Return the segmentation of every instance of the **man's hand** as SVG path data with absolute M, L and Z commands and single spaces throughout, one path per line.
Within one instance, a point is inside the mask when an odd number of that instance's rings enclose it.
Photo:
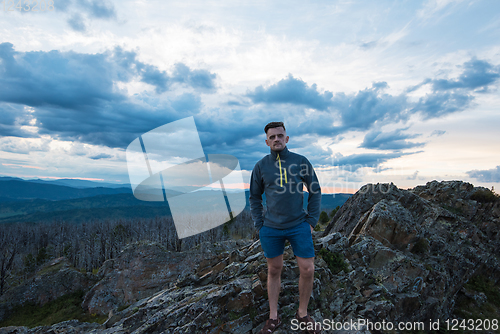
M 311 235 L 313 231 L 313 228 L 311 224 L 310 226 L 311 230 Z

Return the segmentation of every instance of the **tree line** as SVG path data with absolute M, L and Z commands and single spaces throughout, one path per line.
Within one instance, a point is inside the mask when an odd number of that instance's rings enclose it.
M 107 260 L 116 257 L 127 244 L 145 240 L 162 244 L 167 250 L 176 251 L 187 250 L 203 242 L 218 242 L 232 238 L 253 238 L 254 230 L 249 211 L 243 211 L 237 217 L 222 225 L 200 234 L 182 239 L 178 239 L 174 223 L 170 216 L 140 219 L 94 220 L 78 224 L 72 224 L 62 221 L 55 221 L 48 223 L 20 223 L 0 224 L 0 296 L 10 287 L 19 284 L 30 276 L 38 267 L 55 258 L 66 257 L 74 268 L 87 272 L 95 272 Z

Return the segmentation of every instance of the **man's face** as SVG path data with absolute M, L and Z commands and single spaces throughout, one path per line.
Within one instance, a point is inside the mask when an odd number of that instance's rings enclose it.
M 266 144 L 274 151 L 278 152 L 284 149 L 286 144 L 287 143 L 288 143 L 289 138 L 286 134 L 286 132 L 283 127 L 278 127 L 276 128 L 272 128 L 268 129 L 267 134 Z

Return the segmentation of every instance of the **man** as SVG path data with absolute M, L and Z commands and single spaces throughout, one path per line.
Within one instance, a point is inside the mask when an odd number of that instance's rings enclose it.
M 305 157 L 289 151 L 286 145 L 289 140 L 283 122 L 271 122 L 265 126 L 266 143 L 270 148 L 271 152 L 257 163 L 253 170 L 250 183 L 250 199 L 251 212 L 255 227 L 258 231 L 261 245 L 267 260 L 268 268 L 267 288 L 269 300 L 270 314 L 265 326 L 259 333 L 264 334 L 271 333 L 282 323 L 277 311 L 278 300 L 281 284 L 281 272 L 283 265 L 283 256 L 285 240 L 289 240 L 297 261 L 300 273 L 299 282 L 299 308 L 295 316 L 298 321 L 304 323 L 301 328 L 316 328 L 314 321 L 306 312 L 313 287 L 314 275 L 314 247 L 312 237 L 312 231 L 319 219 L 321 199 L 321 192 L 318 180 L 311 164 Z M 309 192 L 307 211 L 303 209 L 303 184 Z M 262 193 L 265 193 L 267 210 L 263 215 Z M 321 332 L 313 330 L 309 333 L 317 333 Z

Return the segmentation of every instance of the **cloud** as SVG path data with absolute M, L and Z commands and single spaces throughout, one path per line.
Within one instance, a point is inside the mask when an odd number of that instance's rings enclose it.
M 432 79 L 428 78 L 419 84 L 408 88 L 406 92 L 413 92 L 425 85 L 430 85 L 432 92 L 421 98 L 419 100 L 412 109 L 412 112 L 419 112 L 423 115 L 425 119 L 444 116 L 444 115 L 464 110 L 470 107 L 472 102 L 475 98 L 474 93 L 484 93 L 489 91 L 490 86 L 496 83 L 500 77 L 500 66 L 495 66 L 484 60 L 479 60 L 474 58 L 460 66 L 464 69 L 457 79 Z
M 454 92 L 445 92 L 443 93 L 439 92 L 437 93 L 429 94 L 419 99 L 419 100 L 412 109 L 415 113 L 420 112 L 425 119 L 436 118 L 452 113 L 465 110 L 469 107 L 474 99 L 474 96 L 466 93 Z
M 463 64 L 464 72 L 456 79 L 449 80 L 445 79 L 439 79 L 431 80 L 433 91 L 442 91 L 456 89 L 479 90 L 479 92 L 486 92 L 489 86 L 495 83 L 500 77 L 500 66 L 494 66 L 483 60 L 473 59 Z
M 4 136 L 25 137 L 36 137 L 37 135 L 27 131 L 21 126 L 29 125 L 33 119 L 31 114 L 24 106 L 16 105 L 17 104 L 0 103 L 0 137 Z
M 378 45 L 378 42 L 376 41 L 371 41 L 369 42 L 365 42 L 360 44 L 360 47 L 366 50 L 368 50 L 374 48 Z
M 267 115 L 260 120 L 262 124 L 269 120 L 285 120 L 288 128 L 297 135 L 314 135 L 326 137 L 335 137 L 352 130 L 364 131 L 399 122 L 405 124 L 413 114 L 420 114 L 424 119 L 437 118 L 467 109 L 471 107 L 476 93 L 487 91 L 488 87 L 498 81 L 499 68 L 484 60 L 473 59 L 461 65 L 462 73 L 456 78 L 443 81 L 444 79 L 428 79 L 398 95 L 392 95 L 385 92 L 389 85 L 385 82 L 376 82 L 370 87 L 355 93 L 338 92 L 334 94 L 328 91 L 320 93 L 315 83 L 309 84 L 291 75 L 267 87 L 259 86 L 252 90 L 247 91 L 246 96 L 253 102 L 263 106 L 264 110 L 271 111 L 272 119 Z M 404 134 L 399 130 L 386 134 L 373 130 L 367 134 L 361 147 L 389 150 L 397 150 L 420 147 L 425 144 L 408 140 L 416 136 Z M 414 102 L 407 95 L 425 85 L 429 85 L 432 91 Z M 308 112 L 306 108 L 314 108 L 316 112 Z M 441 135 L 445 132 L 437 132 L 432 135 Z M 242 111 L 246 106 L 240 104 Z
M 68 23 L 73 30 L 80 32 L 85 32 L 86 30 L 86 26 L 84 20 L 84 19 L 81 14 L 77 13 L 74 13 L 67 21 Z
M 477 170 L 467 171 L 466 173 L 469 177 L 474 178 L 481 182 L 500 182 L 500 166 L 496 166 L 498 167 L 492 169 L 486 170 Z
M 348 169 L 354 171 L 360 168 L 367 167 L 372 168 L 376 168 L 386 161 L 408 155 L 419 153 L 420 152 L 403 153 L 397 152 L 383 154 L 379 153 L 370 153 L 356 154 L 344 156 L 338 152 L 332 159 L 332 166 L 341 166 L 345 169 Z
M 143 63 L 137 60 L 137 54 L 132 51 L 125 51 L 120 47 L 116 47 L 113 52 L 112 58 L 115 63 L 125 70 L 125 73 L 117 73 L 118 78 L 123 81 L 128 80 L 131 75 L 135 75 L 140 76 L 142 82 L 153 85 L 157 93 L 162 93 L 170 89 L 173 83 L 179 83 L 185 86 L 194 88 L 196 90 L 207 93 L 208 92 L 212 93 L 216 91 L 216 74 L 208 72 L 208 70 L 200 69 L 191 70 L 186 64 L 178 63 L 174 65 L 172 76 L 169 76 L 165 71 L 161 71 L 155 66 Z
M 236 150 L 237 146 L 244 142 L 241 138 L 252 138 L 260 135 L 260 128 L 269 121 L 284 120 L 292 139 L 301 138 L 303 142 L 312 143 L 321 137 L 335 138 L 349 131 L 369 131 L 360 147 L 393 151 L 422 147 L 426 143 L 410 141 L 419 135 L 404 134 L 404 128 L 387 133 L 369 129 L 379 128 L 384 125 L 398 123 L 405 124 L 413 114 L 419 114 L 426 118 L 436 118 L 466 109 L 472 105 L 475 92 L 469 89 L 475 85 L 463 83 L 463 88 L 456 88 L 444 91 L 433 91 L 414 103 L 408 96 L 409 90 L 398 95 L 392 95 L 385 92 L 389 85 L 385 82 L 374 82 L 371 87 L 350 94 L 339 92 L 331 96 L 320 93 L 314 84 L 309 84 L 291 75 L 267 87 L 259 86 L 253 90 L 247 91 L 246 96 L 263 109 L 241 104 L 238 109 L 227 113 L 228 117 L 235 120 L 224 126 L 216 122 L 200 122 L 199 129 L 208 132 L 201 138 L 215 151 L 219 149 Z M 361 155 L 341 159 L 347 163 L 378 164 L 389 159 L 401 157 L 397 152 L 392 155 Z M 451 81 L 464 81 L 471 76 L 470 72 L 473 68 L 478 74 L 480 67 L 477 62 L 471 61 L 463 64 L 464 72 Z M 261 144 L 251 148 L 263 155 L 267 153 L 267 148 Z M 317 156 L 316 163 L 323 164 L 328 155 Z M 316 108 L 315 112 L 308 112 L 307 108 Z M 445 132 L 439 131 L 432 135 L 441 135 Z M 432 84 L 432 80 L 428 79 L 424 84 Z M 490 68 L 483 64 L 483 68 Z
M 355 129 L 360 130 L 364 130 L 368 129 L 376 123 L 380 124 L 393 123 L 403 120 L 407 120 L 409 116 L 407 108 L 408 104 L 406 95 L 393 96 L 382 91 L 389 86 L 384 82 L 372 83 L 372 87 L 358 92 L 357 94 L 351 94 L 337 93 L 333 99 L 332 108 L 339 111 L 343 130 L 345 131 Z
M 66 0 L 62 1 L 57 1 L 56 5 L 54 6 L 56 11 L 62 12 L 68 14 L 67 23 L 74 31 L 81 32 L 86 32 L 88 24 L 88 22 L 94 19 L 105 20 L 117 20 L 117 15 L 116 8 L 112 2 L 107 0 Z
M 415 171 L 412 175 L 407 177 L 406 179 L 409 180 L 416 180 L 418 176 L 419 171 L 417 171 L 419 170 Z
M 81 8 L 85 10 L 90 17 L 101 19 L 112 19 L 116 18 L 116 10 L 114 6 L 110 1 L 102 0 L 79 0 L 77 2 Z
M 101 154 L 93 155 L 95 156 L 90 156 L 89 158 L 94 160 L 107 159 L 112 158 L 113 156 L 108 154 L 102 153 Z
M 138 61 L 136 52 L 125 51 L 120 48 L 108 52 L 93 54 L 54 51 L 46 52 L 16 52 L 11 43 L 1 43 L 0 48 L 0 101 L 0 112 L 1 116 L 0 135 L 27 136 L 20 129 L 21 123 L 15 121 L 24 118 L 26 122 L 33 120 L 39 134 L 48 134 L 60 139 L 75 140 L 88 143 L 113 147 L 125 147 L 140 134 L 163 124 L 198 113 L 202 105 L 198 92 L 201 85 L 196 75 L 204 74 L 208 78 L 216 77 L 206 70 L 192 70 L 187 67 L 187 77 L 180 83 L 183 73 L 176 73 L 175 80 L 155 66 Z M 132 97 L 126 95 L 115 87 L 118 82 L 127 82 L 140 81 L 153 85 L 155 92 L 143 92 Z M 170 99 L 158 95 L 164 92 L 172 90 L 172 84 L 179 85 L 193 91 Z M 18 118 L 5 105 L 32 106 L 32 113 L 22 112 Z M 200 89 L 206 93 L 206 87 L 216 87 L 205 82 L 205 86 Z
M 390 123 L 408 119 L 409 115 L 407 98 L 404 94 L 396 96 L 384 93 L 384 89 L 388 87 L 387 83 L 383 82 L 372 83 L 372 87 L 352 94 L 338 93 L 334 95 L 330 92 L 319 93 L 316 84 L 308 85 L 303 81 L 290 75 L 265 89 L 261 85 L 251 92 L 247 92 L 247 96 L 251 98 L 253 102 L 272 106 L 273 114 L 276 119 L 283 115 L 290 119 L 292 124 L 297 128 L 299 134 L 314 133 L 323 136 L 334 136 L 350 130 L 365 130 L 371 128 L 375 123 L 380 124 Z M 306 114 L 304 107 L 314 108 L 319 111 Z M 288 104 L 286 112 L 282 112 L 278 104 Z
M 176 63 L 173 74 L 173 81 L 187 84 L 192 87 L 202 89 L 206 91 L 215 91 L 216 89 L 215 83 L 216 75 L 205 70 L 195 69 L 197 70 L 192 70 L 188 67 L 181 63 Z
M 416 147 L 420 147 L 424 145 L 424 143 L 417 143 L 406 140 L 421 136 L 416 134 L 404 134 L 401 132 L 408 129 L 406 128 L 404 129 L 398 129 L 394 131 L 390 132 L 384 132 L 376 130 L 370 132 L 365 135 L 364 140 L 360 147 L 365 148 L 384 150 L 399 150 L 412 148 Z
M 443 135 L 447 132 L 443 130 L 434 130 L 431 134 L 430 136 L 438 136 L 438 137 Z
M 15 51 L 11 43 L 1 43 L 0 48 L 0 83 L 3 88 L 0 92 L 0 101 L 16 103 L 35 107 L 49 105 L 67 108 L 82 106 L 96 105 L 103 101 L 116 101 L 124 98 L 113 90 L 113 77 L 109 68 L 113 65 L 108 61 L 106 54 L 80 54 L 73 52 L 67 52 L 63 53 L 58 51 L 44 52 L 29 52 L 23 53 Z
M 328 91 L 321 93 L 317 90 L 316 84 L 314 84 L 309 87 L 303 80 L 294 78 L 290 73 L 287 78 L 281 80 L 275 84 L 265 88 L 263 86 L 259 86 L 252 92 L 247 92 L 247 96 L 251 98 L 254 103 L 288 103 L 301 105 L 319 110 L 326 110 L 331 105 L 333 94 Z
M 264 124 L 271 121 L 284 120 L 291 137 L 290 146 L 315 156 L 313 163 L 326 164 L 333 152 L 314 151 L 310 146 L 320 138 L 334 139 L 349 131 L 369 131 L 360 147 L 382 150 L 400 150 L 419 147 L 424 144 L 411 141 L 416 135 L 405 134 L 403 128 L 385 134 L 378 130 L 384 125 L 398 123 L 405 124 L 412 115 L 420 113 L 426 118 L 438 117 L 467 108 L 477 92 L 497 81 L 494 76 L 486 80 L 472 79 L 472 73 L 493 73 L 497 68 L 484 61 L 471 60 L 463 65 L 463 73 L 448 84 L 461 82 L 460 86 L 443 90 L 433 90 L 415 103 L 410 100 L 407 92 L 397 95 L 387 93 L 388 83 L 375 81 L 370 87 L 352 93 L 320 91 L 315 83 L 308 83 L 291 75 L 266 87 L 261 85 L 241 95 L 230 95 L 230 99 L 239 103 L 229 105 L 225 102 L 212 108 L 204 108 L 201 94 L 217 92 L 216 74 L 204 69 L 193 69 L 179 62 L 166 70 L 139 60 L 137 52 L 117 47 L 106 52 L 91 54 L 55 51 L 17 52 L 11 43 L 2 43 L 0 47 L 0 122 L 0 136 L 32 137 L 47 135 L 57 139 L 113 147 L 124 148 L 139 135 L 159 126 L 195 114 L 195 120 L 206 155 L 223 152 L 237 156 L 243 169 L 251 169 L 258 159 L 270 151 L 265 144 Z M 385 161 L 403 156 L 399 151 L 385 154 L 367 154 L 337 157 L 342 163 L 376 166 Z M 130 96 L 126 92 L 127 84 L 138 82 L 150 85 L 146 90 Z M 22 125 L 33 126 L 38 130 L 30 134 Z M 425 84 L 434 87 L 433 80 L 428 79 Z
M 15 153 L 20 154 L 28 154 L 34 151 L 41 151 L 46 152 L 50 151 L 50 139 L 41 139 L 39 138 L 35 139 L 13 140 L 10 138 L 0 138 L 0 151 Z
M 196 113 L 200 110 L 202 105 L 200 97 L 196 95 L 189 93 L 185 93 L 171 100 L 170 105 L 177 111 L 183 113 L 189 112 Z

